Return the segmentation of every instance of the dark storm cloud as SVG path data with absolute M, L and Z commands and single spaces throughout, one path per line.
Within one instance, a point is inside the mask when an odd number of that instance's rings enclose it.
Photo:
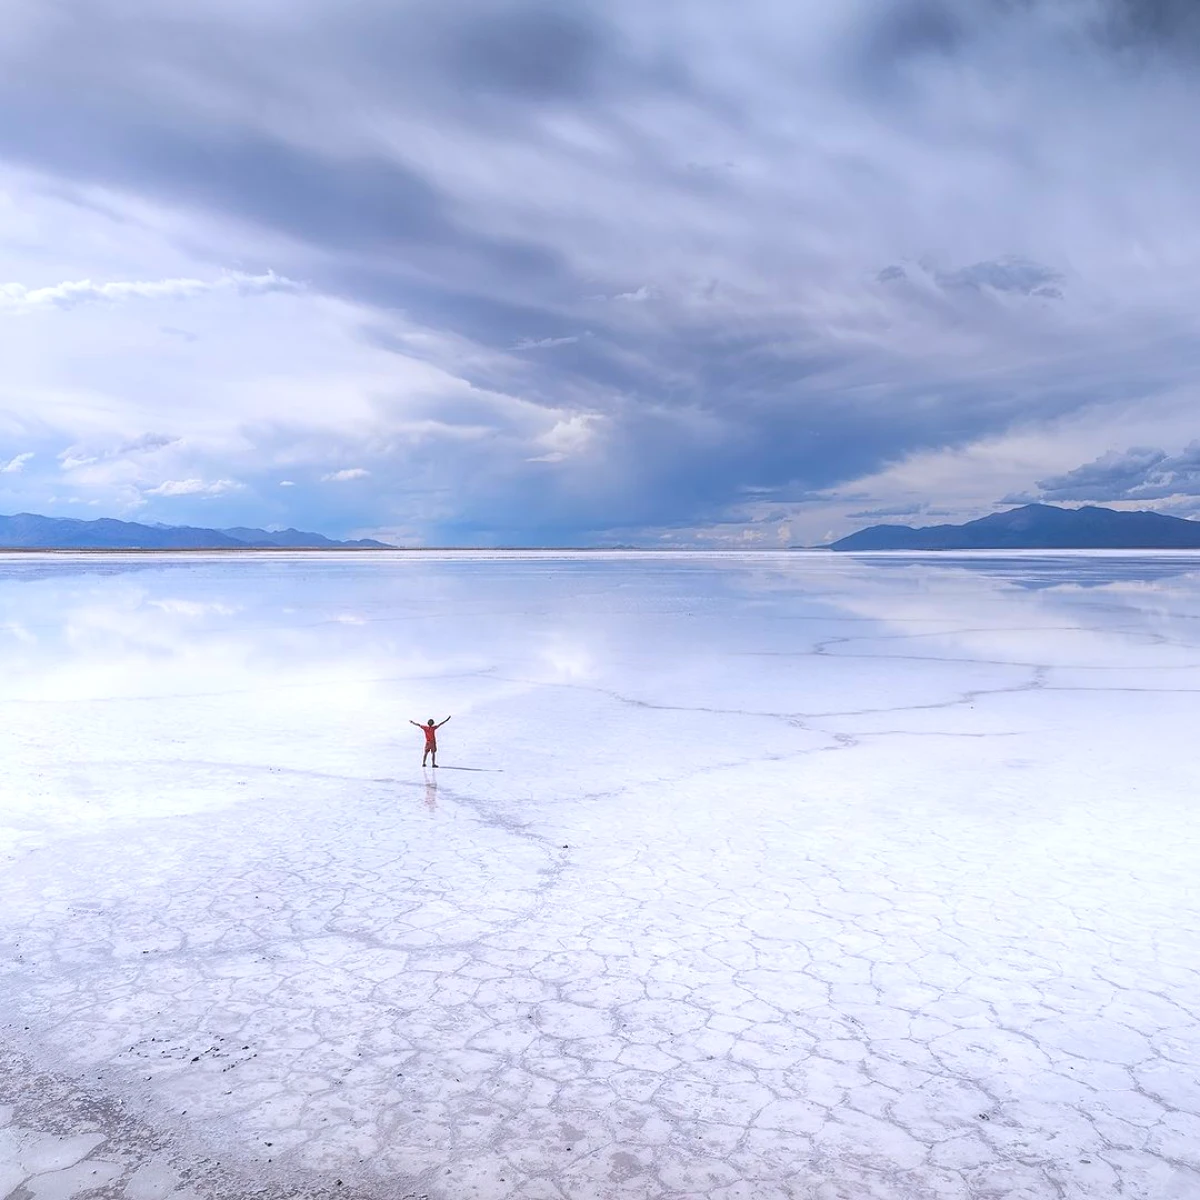
M 1137 447 L 1122 452 L 1111 451 L 1090 463 L 1081 466 L 1060 476 L 1038 481 L 1041 497 L 1048 500 L 1091 501 L 1149 500 L 1175 496 L 1200 496 L 1200 442 L 1193 442 L 1177 455 L 1169 455 L 1161 449 Z
M 470 261 L 478 285 L 494 284 L 498 278 L 549 281 L 560 268 L 553 251 L 532 242 L 481 235 L 455 220 L 451 200 L 403 163 L 364 156 L 340 156 L 308 149 L 252 129 L 210 129 L 182 124 L 140 122 L 132 128 L 107 121 L 84 137 L 72 112 L 54 108 L 36 122 L 4 122 L 0 127 L 0 151 L 11 160 L 62 172 L 87 182 L 135 190 L 138 194 L 250 222 L 306 243 L 326 254 L 386 259 L 392 301 L 403 298 L 402 281 L 409 278 L 436 280 L 445 276 L 446 262 Z M 426 290 L 445 292 L 447 308 L 455 301 L 453 286 L 424 283 Z
M 435 108 L 470 108 L 475 119 L 504 122 L 524 119 L 519 109 L 589 102 L 612 92 L 688 86 L 688 71 L 669 49 L 653 55 L 640 54 L 624 37 L 602 3 L 582 0 L 566 3 L 481 0 L 441 0 L 437 4 L 375 0 L 354 0 L 343 8 L 310 3 L 300 6 L 312 16 L 308 28 L 322 38 L 326 50 L 368 75 L 369 83 L 394 97 Z
M 460 80 L 489 93 L 513 94 L 534 102 L 583 97 L 594 89 L 611 50 L 612 33 L 582 10 L 547 4 L 521 6 L 512 11 L 484 12 L 462 25 L 451 40 L 451 61 Z
M 477 388 L 597 417 L 596 452 L 558 475 L 545 460 L 505 476 L 505 507 L 523 523 L 595 524 L 601 512 L 638 524 L 711 518 L 751 489 L 783 498 L 857 479 L 917 451 L 961 446 L 1015 424 L 1076 411 L 1172 381 L 1144 337 L 1133 356 L 1078 315 L 1105 262 L 1085 282 L 1060 242 L 1078 226 L 1083 263 L 1125 221 L 1129 240 L 1153 236 L 1164 171 L 1189 168 L 1168 119 L 1126 135 L 1120 122 L 1172 113 L 1178 100 L 1136 90 L 1109 99 L 1110 65 L 1132 41 L 1164 55 L 1192 37 L 1191 5 L 994 0 L 970 6 L 927 0 L 836 6 L 806 16 L 782 0 L 755 0 L 733 13 L 720 5 L 430 0 L 163 5 L 144 0 L 7 1 L 13 37 L 0 53 L 0 157 L 48 175 L 59 190 L 96 185 L 265 235 L 276 271 L 372 309 L 402 310 L 418 323 L 489 351 L 438 364 Z M 406 357 L 419 352 L 379 322 L 363 336 Z M 457 400 L 442 413 L 465 424 L 487 415 Z
M 902 0 L 898 3 L 883 6 L 866 21 L 858 47 L 860 65 L 864 72 L 877 78 L 885 77 L 927 56 L 946 57 L 960 51 L 970 36 L 970 24 L 964 17 L 963 6 L 943 3 L 938 0 Z
M 1100 27 L 1105 37 L 1113 44 L 1120 47 L 1165 47 L 1174 53 L 1193 54 L 1200 53 L 1200 8 L 1191 0 L 1114 0 L 1104 8 Z
M 851 84 L 889 104 L 906 106 L 920 102 L 928 73 L 948 69 L 971 69 L 990 55 L 1014 22 L 1019 22 L 1027 5 L 1018 0 L 978 0 L 968 5 L 947 0 L 895 0 L 891 3 L 859 8 L 856 35 L 845 42 L 839 56 Z
M 375 305 L 414 307 L 422 317 L 454 325 L 466 335 L 499 347 L 559 319 L 563 305 L 578 298 L 583 283 L 569 274 L 557 249 L 529 236 L 485 233 L 468 197 L 452 196 L 403 159 L 337 147 L 306 145 L 253 119 L 257 110 L 284 107 L 303 118 L 305 81 L 278 63 L 282 54 L 298 73 L 312 68 L 314 92 L 329 74 L 351 83 L 348 117 L 356 106 L 381 102 L 445 127 L 452 140 L 455 123 L 530 130 L 547 103 L 585 105 L 605 92 L 682 87 L 686 72 L 665 53 L 647 60 L 621 52 L 619 35 L 583 2 L 570 7 L 455 0 L 436 5 L 355 0 L 342 7 L 300 2 L 290 26 L 225 30 L 201 20 L 172 20 L 153 8 L 121 18 L 117 4 L 63 4 L 59 22 L 0 78 L 0 156 L 76 183 L 98 184 L 254 224 L 305 243 L 322 258 L 305 273 L 320 285 Z M 177 77 L 180 87 L 164 87 L 159 76 Z M 194 94 L 223 102 L 188 103 Z M 240 99 L 244 111 L 222 113 Z
M 1011 0 L 980 0 L 968 5 L 942 0 L 897 0 L 865 14 L 854 60 L 864 79 L 876 86 L 896 87 L 913 80 L 923 64 L 939 60 L 971 64 L 986 56 L 985 40 L 1004 37 L 1028 23 L 1041 34 L 1025 47 L 1039 54 L 1046 49 L 1078 49 L 1090 42 L 1109 50 L 1166 50 L 1173 54 L 1200 52 L 1200 7 L 1191 0 Z
M 821 390 L 790 420 L 773 409 L 746 408 L 744 420 L 728 420 L 728 406 L 699 396 L 691 405 L 653 406 L 625 400 L 602 443 L 606 467 L 593 487 L 582 493 L 560 477 L 536 475 L 512 483 L 504 504 L 522 513 L 522 525 L 531 539 L 559 544 L 581 528 L 640 526 L 675 527 L 719 521 L 732 501 L 744 499 L 748 485 L 760 499 L 790 505 L 811 500 L 813 492 L 866 474 L 901 456 L 898 448 L 931 448 L 964 443 L 1004 422 L 1018 407 L 1005 388 L 947 389 L 940 394 L 926 384 L 890 392 L 888 408 L 882 410 L 854 388 Z M 460 528 L 472 537 L 492 527 L 469 523 Z M 1056 397 L 1054 404 L 1068 409 L 1078 398 Z

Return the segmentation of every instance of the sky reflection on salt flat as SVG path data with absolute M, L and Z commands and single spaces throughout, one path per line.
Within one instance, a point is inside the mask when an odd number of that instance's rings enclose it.
M 412 754 L 409 721 L 456 714 L 443 739 L 448 753 L 488 766 L 517 755 L 535 773 L 569 758 L 572 772 L 626 748 L 632 761 L 643 753 L 638 713 L 701 710 L 715 718 L 711 738 L 679 744 L 689 763 L 709 759 L 728 738 L 788 743 L 790 727 L 750 727 L 754 714 L 781 714 L 796 721 L 865 708 L 902 709 L 940 703 L 1000 669 L 1011 680 L 1032 666 L 1076 684 L 1085 676 L 1133 686 L 1166 672 L 1186 676 L 1199 657 L 1200 558 L 1166 555 L 833 556 L 829 555 L 414 555 L 119 558 L 14 556 L 0 561 L 0 631 L 6 662 L 0 697 L 24 754 L 117 757 L 187 745 L 195 752 L 386 774 Z M 622 698 L 600 723 L 589 707 L 607 694 Z M 661 763 L 672 751 L 660 742 L 653 751 Z

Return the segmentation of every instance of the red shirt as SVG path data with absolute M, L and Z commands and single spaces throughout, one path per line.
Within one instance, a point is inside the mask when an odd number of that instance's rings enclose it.
M 425 735 L 426 743 L 426 748 L 436 748 L 436 727 L 431 725 L 426 725 L 421 727 Z

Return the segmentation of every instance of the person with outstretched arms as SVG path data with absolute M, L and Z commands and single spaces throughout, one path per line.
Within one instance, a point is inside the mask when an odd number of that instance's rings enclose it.
M 425 746 L 422 758 L 422 767 L 426 766 L 426 760 L 432 756 L 432 767 L 437 768 L 436 756 L 437 750 L 436 731 L 443 725 L 451 719 L 449 715 L 441 722 L 436 724 L 433 718 L 428 719 L 427 724 L 423 725 L 411 719 L 409 723 L 422 730 L 425 736 Z

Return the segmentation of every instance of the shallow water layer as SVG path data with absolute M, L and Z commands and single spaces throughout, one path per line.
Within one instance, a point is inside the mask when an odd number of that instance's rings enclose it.
M 236 1195 L 239 1185 L 297 1194 L 558 1199 L 652 1197 L 972 1200 L 1200 1196 L 1200 826 L 1196 745 L 1200 700 L 1200 558 L 1177 555 L 406 555 L 0 556 L 0 716 L 0 1197 L 23 1185 L 33 1197 Z M 419 721 L 447 716 L 437 770 L 421 768 Z

